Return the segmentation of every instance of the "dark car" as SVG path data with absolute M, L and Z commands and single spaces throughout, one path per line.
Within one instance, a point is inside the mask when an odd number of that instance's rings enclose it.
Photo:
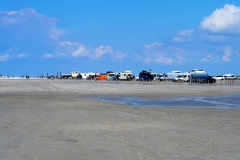
M 96 75 L 90 75 L 85 79 L 88 80 L 95 80 L 96 79 Z
M 78 75 L 77 75 L 76 79 L 82 79 L 82 75 L 80 74 Z
M 211 76 L 208 76 L 206 84 L 207 83 L 216 83 L 216 79 Z
M 148 72 L 144 70 L 143 71 L 139 73 L 139 81 L 152 81 L 154 78 L 152 74 L 150 73 L 152 72 Z
M 72 78 L 71 74 L 61 74 L 60 77 L 60 79 L 72 79 Z
M 203 80 L 199 81 L 199 83 L 216 83 L 216 79 L 211 76 L 209 76 L 205 79 L 201 79 Z

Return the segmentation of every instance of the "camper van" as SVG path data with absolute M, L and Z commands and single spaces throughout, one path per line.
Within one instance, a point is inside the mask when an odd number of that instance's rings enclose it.
M 73 79 L 81 79 L 82 77 L 81 77 L 81 73 L 79 71 L 74 71 L 71 73 L 71 76 Z M 81 77 L 81 78 L 80 77 Z
M 118 79 L 121 80 L 133 80 L 135 78 L 132 73 L 131 71 L 126 71 L 124 72 L 120 72 L 118 76 Z
M 184 75 L 180 72 L 182 71 L 173 71 L 171 72 L 162 74 L 164 75 L 162 76 L 161 76 L 159 80 L 162 81 L 173 81 L 175 77 L 176 78 L 179 76 Z

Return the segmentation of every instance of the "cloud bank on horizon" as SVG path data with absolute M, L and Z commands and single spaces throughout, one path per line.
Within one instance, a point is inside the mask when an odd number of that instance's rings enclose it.
M 33 8 L 27 8 L 16 11 L 0 11 L 0 28 L 1 38 L 0 42 L 1 46 L 0 53 L 0 64 L 17 61 L 34 60 L 44 61 L 47 59 L 51 59 L 51 61 L 57 61 L 60 59 L 73 59 L 86 60 L 90 62 L 98 62 L 103 60 L 114 63 L 119 63 L 122 61 L 129 61 L 134 64 L 134 63 L 146 65 L 153 64 L 159 64 L 169 66 L 175 64 L 184 64 L 207 63 L 211 60 L 211 63 L 224 63 L 229 64 L 234 63 L 238 63 L 240 58 L 239 50 L 240 20 L 240 7 L 230 4 L 225 4 L 223 7 L 215 10 L 209 15 L 203 18 L 199 25 L 194 28 L 179 31 L 166 41 L 152 41 L 152 43 L 142 44 L 142 48 L 135 48 L 133 53 L 121 51 L 121 48 L 113 48 L 110 43 L 103 45 L 100 41 L 98 46 L 96 47 L 84 44 L 81 40 L 72 39 L 67 36 L 73 31 L 58 27 L 59 20 L 57 18 L 44 15 Z

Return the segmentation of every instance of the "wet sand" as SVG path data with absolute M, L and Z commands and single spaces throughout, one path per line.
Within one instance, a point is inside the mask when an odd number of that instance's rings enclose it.
M 231 159 L 240 159 L 240 110 L 172 108 L 156 108 L 132 107 L 111 102 L 104 102 L 95 100 L 87 99 L 99 96 L 105 96 L 112 97 L 117 96 L 150 98 L 149 99 L 159 98 L 209 96 L 226 95 L 240 93 L 240 87 L 237 85 L 194 85 L 166 83 L 154 83 L 124 82 L 119 83 L 65 80 L 0 80 L 0 159 L 91 159 L 132 159 L 185 159 L 216 159 L 220 160 Z

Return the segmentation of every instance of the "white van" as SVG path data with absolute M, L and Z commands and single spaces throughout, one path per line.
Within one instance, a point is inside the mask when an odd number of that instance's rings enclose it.
M 86 73 L 81 73 L 82 77 L 82 79 L 86 79 L 88 76 L 88 74 Z
M 155 73 L 151 73 L 153 76 L 153 80 L 155 81 L 159 79 L 160 78 L 160 74 Z
M 182 82 L 189 82 L 190 76 L 189 72 L 185 72 L 182 74 L 183 75 L 176 78 L 174 78 L 175 83 L 176 82 L 180 80 Z
M 160 81 L 171 81 L 169 80 L 173 81 L 175 77 L 176 78 L 179 76 L 184 75 L 179 71 L 173 71 L 173 72 L 162 74 L 164 75 L 160 77 Z
M 227 74 L 223 75 L 224 77 L 224 79 L 229 80 L 233 80 L 237 79 L 236 76 L 235 76 L 232 74 Z
M 213 77 L 214 79 L 219 80 L 224 80 L 226 78 L 222 75 L 217 75 Z

